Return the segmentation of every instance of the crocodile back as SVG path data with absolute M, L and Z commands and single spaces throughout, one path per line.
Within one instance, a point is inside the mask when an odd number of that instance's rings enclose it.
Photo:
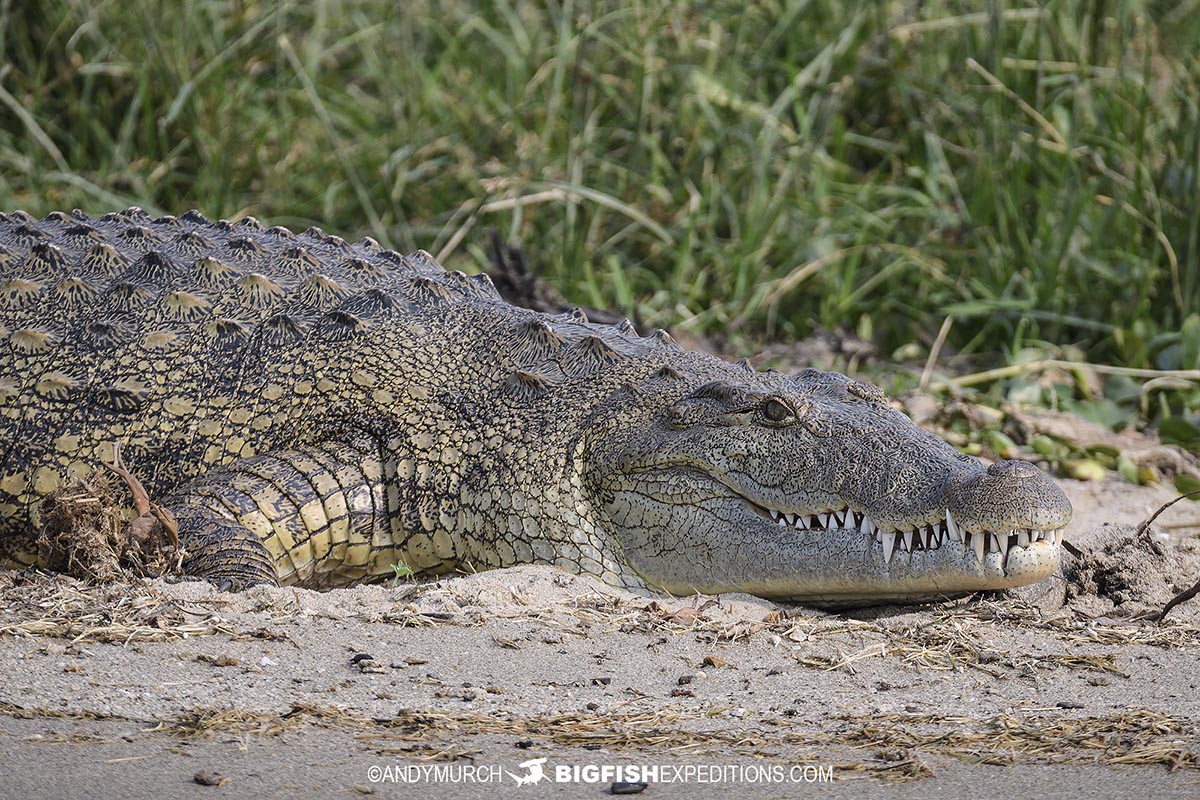
M 124 458 L 152 492 L 173 486 L 201 471 L 294 439 L 338 400 L 319 386 L 335 358 L 360 389 L 372 379 L 351 354 L 364 331 L 385 318 L 393 329 L 405 310 L 425 307 L 439 298 L 471 297 L 496 306 L 502 302 L 486 277 L 446 272 L 424 252 L 405 257 L 366 238 L 353 244 L 315 228 L 296 235 L 282 227 L 266 228 L 249 216 L 235 223 L 207 220 L 197 212 L 160 218 L 132 209 L 95 218 L 78 211 L 37 220 L 22 212 L 0 214 L 0 520 L 0 548 L 11 528 L 27 524 L 25 510 L 66 480 L 114 458 L 113 441 L 122 441 Z

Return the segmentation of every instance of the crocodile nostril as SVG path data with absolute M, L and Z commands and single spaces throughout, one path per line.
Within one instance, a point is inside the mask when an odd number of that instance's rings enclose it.
M 995 477 L 1004 477 L 1025 478 L 1042 474 L 1040 469 L 1029 462 L 1016 460 L 1007 460 L 993 463 L 987 469 L 988 475 Z

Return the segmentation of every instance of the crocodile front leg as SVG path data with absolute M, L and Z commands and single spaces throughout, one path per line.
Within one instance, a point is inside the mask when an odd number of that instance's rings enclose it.
M 258 584 L 297 585 L 317 588 L 369 580 L 391 574 L 402 554 L 393 544 L 391 520 L 386 508 L 385 468 L 372 442 L 329 442 L 263 454 L 211 470 L 170 495 L 164 502 L 179 522 L 181 542 L 189 554 L 183 571 L 232 590 Z

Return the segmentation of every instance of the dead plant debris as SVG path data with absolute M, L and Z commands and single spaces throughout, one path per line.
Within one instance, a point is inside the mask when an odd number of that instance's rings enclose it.
M 90 583 L 60 574 L 42 574 L 0 570 L 0 636 L 45 636 L 80 641 L 110 642 L 159 641 L 220 633 L 239 635 L 235 627 L 220 619 L 213 609 L 181 602 L 162 589 L 146 583 Z
M 186 554 L 180 545 L 176 525 L 170 513 L 149 502 L 139 481 L 121 465 L 119 460 L 113 465 L 106 465 L 125 481 L 133 495 L 133 505 L 139 516 L 129 522 L 107 474 L 97 470 L 85 477 L 73 479 L 47 496 L 39 507 L 40 523 L 35 532 L 40 559 L 47 569 L 100 583 L 143 576 L 178 574 Z
M 995 765 L 1034 764 L 1134 764 L 1200 771 L 1200 753 L 1190 723 L 1153 711 L 1132 709 L 1099 716 L 1073 717 L 1046 710 L 975 717 L 919 713 L 841 715 L 815 723 L 794 723 L 772 718 L 757 726 L 711 727 L 715 714 L 683 709 L 594 713 L 575 712 L 528 716 L 403 709 L 390 719 L 369 718 L 338 708 L 296 704 L 285 714 L 256 713 L 227 709 L 194 709 L 152 730 L 191 739 L 226 734 L 274 736 L 306 724 L 352 731 L 363 746 L 374 752 L 406 754 L 431 761 L 467 757 L 476 752 L 467 740 L 475 736 L 501 736 L 565 747 L 626 749 L 697 754 L 726 751 L 753 758 L 785 758 L 791 763 L 828 761 L 815 752 L 794 753 L 792 749 L 849 747 L 872 754 L 861 764 L 843 764 L 838 769 L 861 769 L 886 780 L 914 780 L 934 774 L 921 758 L 940 755 L 971 763 Z

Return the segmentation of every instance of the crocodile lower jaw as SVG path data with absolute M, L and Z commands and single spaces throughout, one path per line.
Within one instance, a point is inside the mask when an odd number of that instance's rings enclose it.
M 948 508 L 943 518 L 905 529 L 883 529 L 864 514 L 848 508 L 808 514 L 794 514 L 764 507 L 743 498 L 757 515 L 777 525 L 803 531 L 844 530 L 856 531 L 872 538 L 885 565 L 890 566 L 897 554 L 936 551 L 946 548 L 956 548 L 956 554 L 972 554 L 981 566 L 990 554 L 999 553 L 1001 564 L 1007 566 L 1010 554 L 1039 546 L 1059 547 L 1063 540 L 1063 529 L 1014 529 L 998 531 L 967 531 L 957 524 Z

